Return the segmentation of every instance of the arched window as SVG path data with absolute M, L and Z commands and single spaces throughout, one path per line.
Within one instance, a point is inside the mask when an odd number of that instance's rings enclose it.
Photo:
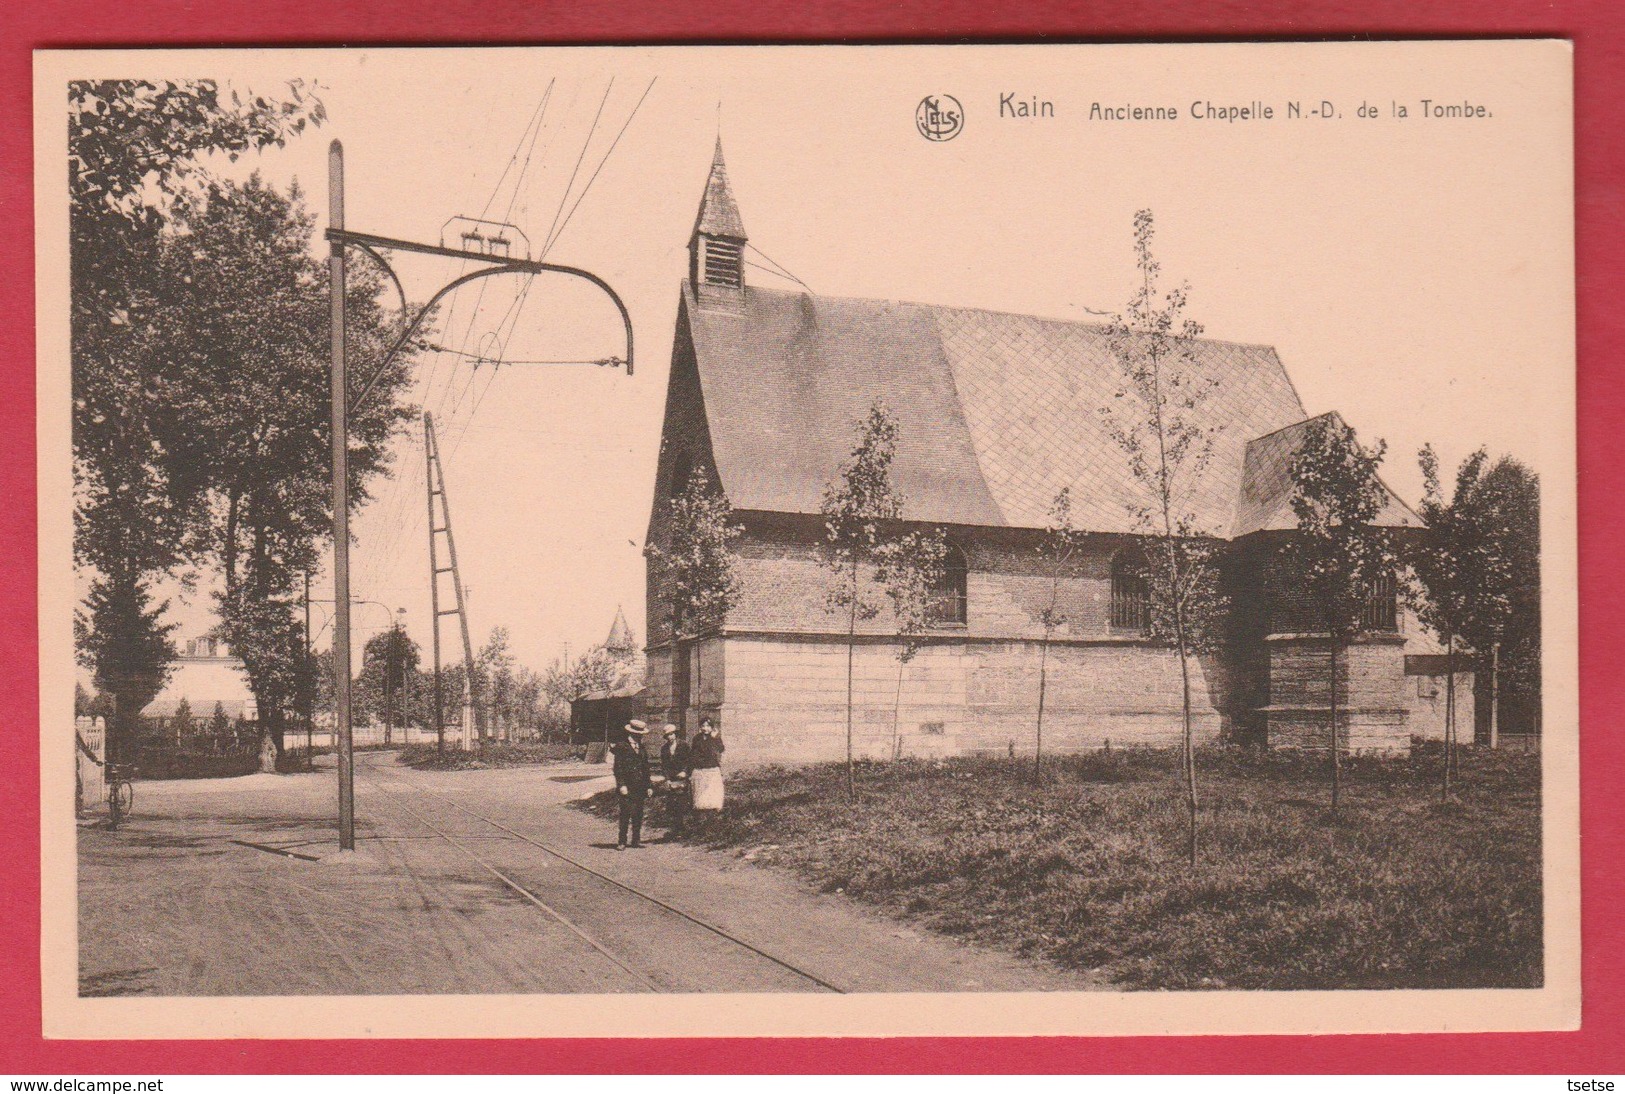
M 966 557 L 960 547 L 949 545 L 941 572 L 931 591 L 929 618 L 933 624 L 966 624 L 968 617 L 968 566 Z
M 1149 617 L 1144 560 L 1138 551 L 1130 549 L 1119 552 L 1113 559 L 1111 575 L 1111 625 L 1112 629 L 1143 633 L 1148 629 Z
M 1362 608 L 1360 625 L 1363 630 L 1396 632 L 1398 619 L 1397 604 L 1397 583 L 1392 573 L 1387 573 L 1367 583 L 1365 590 L 1365 600 Z

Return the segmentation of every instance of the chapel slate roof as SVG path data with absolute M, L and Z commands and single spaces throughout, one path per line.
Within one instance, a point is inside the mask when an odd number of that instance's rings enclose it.
M 1299 422 L 1248 442 L 1244 458 L 1242 480 L 1231 535 L 1238 536 L 1265 530 L 1284 530 L 1296 527 L 1297 521 L 1291 505 L 1292 492 L 1291 467 L 1293 458 L 1302 446 L 1311 427 L 1321 421 L 1342 422 L 1335 411 Z M 1373 524 L 1390 527 L 1421 526 L 1421 518 L 1385 485 L 1387 499 Z
M 1103 325 L 972 309 L 794 293 L 750 286 L 739 309 L 701 309 L 685 284 L 682 309 L 692 333 L 703 403 L 721 485 L 736 509 L 817 514 L 822 492 L 854 445 L 856 424 L 878 395 L 900 425 L 894 479 L 906 499 L 905 519 L 949 524 L 1043 528 L 1051 500 L 1062 486 L 1072 486 L 1076 527 L 1097 532 L 1136 532 L 1130 512 L 1142 496 L 1102 413 L 1121 385 Z M 1201 529 L 1214 535 L 1232 536 L 1248 441 L 1306 419 L 1305 411 L 1273 348 L 1201 339 L 1193 351 L 1220 381 L 1202 407 L 1215 427 L 1212 455 L 1190 501 Z

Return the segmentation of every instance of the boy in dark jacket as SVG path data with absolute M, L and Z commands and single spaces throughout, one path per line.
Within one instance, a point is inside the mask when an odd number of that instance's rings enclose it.
M 641 720 L 633 720 L 625 726 L 625 737 L 611 748 L 614 775 L 619 799 L 619 834 L 617 850 L 641 847 L 641 831 L 645 803 L 651 784 L 647 762 L 643 752 L 642 740 L 647 731 L 647 725 Z

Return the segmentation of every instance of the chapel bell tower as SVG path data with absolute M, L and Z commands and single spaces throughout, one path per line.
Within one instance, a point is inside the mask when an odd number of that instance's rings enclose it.
M 699 209 L 690 245 L 689 281 L 693 286 L 697 302 L 703 307 L 712 307 L 722 310 L 739 310 L 743 305 L 745 289 L 743 252 L 747 238 L 738 207 L 730 188 L 719 136 L 716 146 L 707 184 Z

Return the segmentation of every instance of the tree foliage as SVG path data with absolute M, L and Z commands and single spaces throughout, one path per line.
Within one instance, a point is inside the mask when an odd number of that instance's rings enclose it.
M 1493 550 L 1504 562 L 1493 571 L 1502 582 L 1500 594 L 1492 603 L 1496 611 L 1469 619 L 1466 637 L 1479 648 L 1497 643 L 1501 646 L 1500 667 L 1501 679 L 1494 681 L 1497 705 L 1504 690 L 1508 698 L 1518 698 L 1527 729 L 1539 730 L 1541 693 L 1540 483 L 1536 473 L 1516 459 L 1505 455 L 1494 463 L 1473 495 L 1473 502 L 1487 514 L 1483 521 Z
M 1420 620 L 1455 649 L 1456 638 L 1478 653 L 1480 671 L 1491 672 L 1498 666 L 1501 679 L 1492 679 L 1492 717 L 1499 721 L 1502 686 L 1507 683 L 1531 705 L 1527 717 L 1538 718 L 1540 648 L 1539 485 L 1536 474 L 1510 456 L 1491 462 L 1487 450 L 1481 448 L 1468 456 L 1457 470 L 1449 499 L 1444 494 L 1436 455 L 1429 445 L 1418 454 L 1424 481 L 1424 497 L 1419 509 L 1429 531 L 1405 556 L 1413 581 L 1409 597 Z
M 140 713 L 162 690 L 171 673 L 176 651 L 169 637 L 178 625 L 161 621 L 169 602 L 153 603 L 146 578 L 119 572 L 95 580 L 74 620 L 77 655 L 92 672 L 96 690 L 110 701 L 107 752 L 116 759 L 123 756 L 134 744 Z
M 899 526 L 906 498 L 892 485 L 891 474 L 899 432 L 895 418 L 878 399 L 857 425 L 857 444 L 822 493 L 821 509 L 825 530 L 820 561 L 830 577 L 825 599 L 827 609 L 847 616 L 846 721 L 847 785 L 849 798 L 855 798 L 853 664 L 858 624 L 876 618 L 884 604 L 884 586 L 877 581 L 881 565 L 899 565 L 901 548 L 893 545 L 905 534 Z
M 1141 283 L 1126 307 L 1108 325 L 1107 340 L 1123 381 L 1104 413 L 1110 434 L 1126 456 L 1139 496 L 1127 503 L 1133 527 L 1143 537 L 1148 636 L 1174 645 L 1181 669 L 1183 766 L 1188 816 L 1188 853 L 1193 866 L 1197 856 L 1198 803 L 1190 671 L 1192 654 L 1218 641 L 1228 604 L 1221 590 L 1216 530 L 1202 525 L 1196 505 L 1212 455 L 1217 427 L 1203 407 L 1220 382 L 1205 366 L 1196 344 L 1204 328 L 1186 315 L 1189 289 L 1185 283 L 1164 292 L 1159 283 L 1161 268 L 1152 251 L 1154 220 L 1151 210 L 1139 210 L 1134 217 L 1134 250 Z
M 1485 540 L 1472 517 L 1469 497 L 1480 479 L 1489 454 L 1482 448 L 1471 454 L 1458 469 L 1452 498 L 1446 499 L 1440 481 L 1437 456 L 1429 444 L 1419 452 L 1419 463 L 1425 487 L 1419 511 L 1427 530 L 1425 537 L 1418 537 L 1406 553 L 1408 575 L 1407 598 L 1419 621 L 1440 637 L 1446 646 L 1447 699 L 1442 792 L 1448 798 L 1456 764 L 1455 749 L 1457 739 L 1455 690 L 1456 656 L 1464 625 L 1491 560 L 1484 554 Z
M 874 579 L 884 594 L 891 611 L 898 643 L 897 658 L 904 663 L 910 662 L 921 647 L 921 637 L 938 618 L 942 609 L 940 595 L 948 549 L 945 533 L 940 529 L 904 531 L 881 540 L 874 550 Z
M 81 646 L 118 711 L 109 736 L 127 736 L 139 711 L 155 693 L 173 653 L 150 605 L 150 582 L 184 561 L 205 508 L 206 470 L 192 461 L 184 446 L 188 428 L 168 405 L 178 382 L 163 344 L 164 328 L 158 316 L 165 288 L 157 251 L 178 197 L 203 174 L 205 158 L 221 152 L 229 157 L 283 142 L 324 117 L 322 104 L 303 83 L 289 84 L 287 98 L 246 97 L 209 81 L 73 81 L 68 88 L 72 414 L 76 561 L 94 574 L 91 598 L 77 619 Z
M 1392 574 L 1396 559 L 1393 530 L 1375 524 L 1388 496 L 1378 472 L 1387 446 L 1380 439 L 1370 448 L 1361 445 L 1352 429 L 1333 415 L 1311 422 L 1289 468 L 1293 487 L 1291 499 L 1297 530 L 1284 544 L 1294 580 L 1300 581 L 1323 626 L 1336 638 L 1346 642 L 1359 628 L 1371 587 Z
M 894 526 L 901 518 L 906 498 L 894 488 L 890 477 L 898 438 L 897 422 L 881 401 L 876 401 L 857 426 L 858 442 L 832 482 L 826 484 L 820 505 L 826 533 L 822 544 L 822 562 L 833 579 L 825 598 L 827 609 L 848 614 L 854 623 L 873 619 L 883 607 L 882 588 L 872 580 L 874 569 L 886 553 L 887 539 L 898 534 Z
M 921 648 L 922 637 L 941 612 L 940 591 L 943 582 L 948 548 L 945 533 L 940 529 L 910 531 L 881 542 L 876 549 L 876 579 L 890 603 L 897 642 L 898 677 L 894 695 L 893 726 L 893 758 L 899 758 L 901 750 L 901 699 L 906 668 Z
M 1068 619 L 1060 604 L 1061 582 L 1069 571 L 1073 559 L 1082 544 L 1083 536 L 1075 527 L 1070 487 L 1062 487 L 1053 498 L 1048 512 L 1046 528 L 1038 547 L 1038 553 L 1049 580 L 1048 599 L 1038 615 L 1042 630 L 1038 700 L 1035 724 L 1035 745 L 1033 779 L 1036 784 L 1041 778 L 1043 727 L 1047 689 L 1047 663 L 1050 644 L 1056 631 L 1067 624 Z
M 178 446 L 190 466 L 206 470 L 208 520 L 192 530 L 201 550 L 217 559 L 225 581 L 218 603 L 226 638 L 242 659 L 264 723 L 280 749 L 283 726 L 311 684 L 296 616 L 296 590 L 304 573 L 316 566 L 331 525 L 331 441 L 328 269 L 310 253 L 316 226 L 297 189 L 284 195 L 255 177 L 244 183 L 212 182 L 177 203 L 176 222 L 160 239 L 159 259 L 165 291 L 155 312 L 164 332 L 160 341 L 176 382 L 164 403 L 187 428 Z M 387 470 L 388 442 L 412 415 L 397 399 L 409 381 L 409 355 L 390 361 L 368 400 L 349 412 L 349 498 L 353 509 L 368 501 L 368 483 Z M 378 300 L 382 284 L 374 271 L 347 279 L 347 329 L 352 372 L 365 378 L 376 372 L 397 317 L 386 315 Z
M 355 718 L 402 727 L 418 720 L 421 650 L 404 627 L 396 626 L 371 636 L 362 648 L 360 669 L 352 684 L 352 709 Z
M 655 567 L 657 580 L 663 585 L 674 610 L 674 631 L 695 633 L 723 621 L 736 600 L 740 589 L 736 543 L 744 529 L 733 522 L 731 503 L 702 468 L 695 467 L 680 492 L 668 502 L 666 529 L 661 543 L 651 543 L 644 552 Z
M 506 627 L 498 626 L 492 629 L 485 644 L 477 651 L 474 667 L 477 679 L 475 694 L 484 707 L 484 721 L 486 733 L 490 736 L 500 738 L 507 727 L 511 727 L 515 714 L 514 696 L 517 662 L 510 649 L 510 636 Z
M 1398 560 L 1392 530 L 1375 523 L 1386 502 L 1387 490 L 1377 473 L 1387 446 L 1380 439 L 1370 449 L 1360 444 L 1352 429 L 1332 414 L 1311 422 L 1289 468 L 1293 486 L 1291 505 L 1297 521 L 1296 532 L 1285 540 L 1284 553 L 1291 580 L 1299 582 L 1328 636 L 1330 653 L 1328 742 L 1331 761 L 1333 814 L 1338 808 L 1340 785 L 1340 759 L 1346 737 L 1339 721 L 1339 655 L 1359 629 L 1372 588 L 1392 577 Z

